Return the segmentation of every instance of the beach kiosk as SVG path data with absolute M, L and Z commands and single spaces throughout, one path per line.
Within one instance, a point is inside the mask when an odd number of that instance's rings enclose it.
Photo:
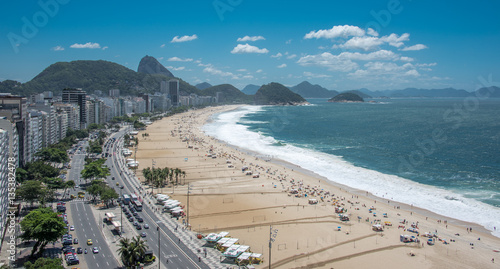
M 244 245 L 233 245 L 227 249 L 222 255 L 230 259 L 234 260 L 241 254 L 247 251 L 251 247 Z
M 116 217 L 114 213 L 110 212 L 106 212 L 108 213 L 105 213 L 105 221 L 113 222 L 113 218 L 115 218 Z
M 229 232 L 220 232 L 219 234 L 213 233 L 211 233 L 204 238 L 205 241 L 209 244 L 214 244 L 221 239 L 227 237 L 225 236 L 229 235 Z
M 372 225 L 372 230 L 378 232 L 382 232 L 384 228 L 383 227 L 381 224 L 376 224 Z
M 122 225 L 121 224 L 119 221 L 113 221 L 111 222 L 115 230 L 119 233 L 120 233 L 120 229 Z

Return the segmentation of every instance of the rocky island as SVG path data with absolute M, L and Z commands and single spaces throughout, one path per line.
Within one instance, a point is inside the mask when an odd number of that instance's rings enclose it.
M 309 104 L 302 96 L 293 92 L 289 89 L 283 85 L 279 83 L 272 82 L 261 87 L 259 89 L 256 93 L 254 99 L 254 103 L 257 105 L 296 105 Z
M 344 93 L 339 94 L 328 100 L 328 102 L 334 102 L 349 103 L 360 102 L 364 102 L 364 99 L 360 96 L 354 93 L 348 92 Z

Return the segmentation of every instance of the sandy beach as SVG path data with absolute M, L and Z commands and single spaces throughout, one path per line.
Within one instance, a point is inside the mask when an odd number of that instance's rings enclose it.
M 191 190 L 189 197 L 189 222 L 193 231 L 204 234 L 226 231 L 242 245 L 249 245 L 252 252 L 263 254 L 263 263 L 256 268 L 268 268 L 270 226 L 278 230 L 272 248 L 271 268 L 500 268 L 500 240 L 477 224 L 467 223 L 434 214 L 427 210 L 379 198 L 363 191 L 335 184 L 315 174 L 279 160 L 260 158 L 219 141 L 204 134 L 200 129 L 213 114 L 235 109 L 239 106 L 222 106 L 191 111 L 165 118 L 150 125 L 137 135 L 139 142 L 136 158 L 139 162 L 138 177 L 143 180 L 141 170 L 152 165 L 154 159 L 155 167 L 178 168 L 186 172 L 186 177 L 179 177 L 179 185 L 174 188 L 170 186 L 160 189 L 145 187 L 147 191 L 160 192 L 169 195 L 186 206 L 188 182 Z M 419 242 L 400 243 L 400 235 L 414 236 Z M 434 239 L 435 245 L 427 245 L 426 232 Z M 342 221 L 336 211 L 341 211 L 350 220 Z M 376 223 L 384 230 L 376 232 L 372 229 Z

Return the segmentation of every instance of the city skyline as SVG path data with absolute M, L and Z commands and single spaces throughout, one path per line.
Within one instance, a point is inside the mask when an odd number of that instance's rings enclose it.
M 438 3 L 409 1 L 356 1 L 341 4 L 324 1 L 314 1 L 305 5 L 296 2 L 232 1 L 227 0 L 184 2 L 155 2 L 148 5 L 139 5 L 134 2 L 97 3 L 92 1 L 84 3 L 66 0 L 43 0 L 27 4 L 6 3 L 2 13 L 2 40 L 0 46 L 3 60 L 0 66 L 0 81 L 8 79 L 27 82 L 54 62 L 81 60 L 105 60 L 115 62 L 136 71 L 141 58 L 147 54 L 155 57 L 176 76 L 192 84 L 207 82 L 213 85 L 229 83 L 241 89 L 248 84 L 261 85 L 276 81 L 290 87 L 306 80 L 332 90 L 341 91 L 362 88 L 373 90 L 400 89 L 409 87 L 422 88 L 442 88 L 451 87 L 472 91 L 481 87 L 499 85 L 500 68 L 495 64 L 500 58 L 496 45 L 500 40 L 498 21 L 495 16 L 500 4 L 486 1 L 475 5 L 447 1 Z

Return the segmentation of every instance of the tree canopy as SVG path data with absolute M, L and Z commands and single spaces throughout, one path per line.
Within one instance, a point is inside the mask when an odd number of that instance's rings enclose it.
M 62 259 L 60 258 L 50 258 L 40 257 L 34 262 L 36 263 L 32 263 L 29 261 L 23 264 L 26 269 L 64 269 L 64 267 L 62 264 Z
M 20 222 L 22 234 L 21 237 L 24 240 L 35 240 L 36 242 L 31 253 L 32 257 L 36 253 L 39 247 L 39 254 L 42 254 L 45 247 L 48 243 L 56 242 L 62 235 L 66 233 L 66 225 L 62 218 L 58 217 L 58 213 L 54 212 L 51 208 L 39 208 L 32 211 Z

